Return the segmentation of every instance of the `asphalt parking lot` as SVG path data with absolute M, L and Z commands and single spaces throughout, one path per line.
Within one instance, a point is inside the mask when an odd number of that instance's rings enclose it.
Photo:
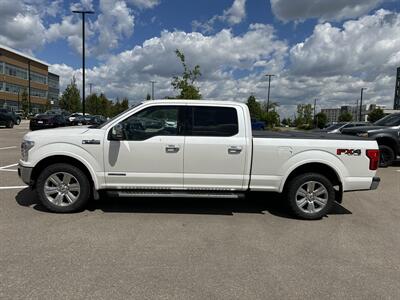
M 382 181 L 377 191 L 346 193 L 342 205 L 337 204 L 333 213 L 318 221 L 303 221 L 294 219 L 287 215 L 285 206 L 274 196 L 254 197 L 244 200 L 221 200 L 111 199 L 92 202 L 87 210 L 78 214 L 64 215 L 50 214 L 36 202 L 35 193 L 25 187 L 18 178 L 15 165 L 19 158 L 19 144 L 28 127 L 26 121 L 13 129 L 0 128 L 0 299 L 90 298 L 113 299 L 255 299 L 278 298 L 282 299 L 315 298 L 398 299 L 400 294 L 400 165 L 378 171 Z

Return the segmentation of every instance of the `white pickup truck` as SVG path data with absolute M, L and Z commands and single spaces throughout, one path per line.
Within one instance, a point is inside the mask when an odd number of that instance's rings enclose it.
M 27 133 L 23 139 L 19 164 L 19 175 L 25 183 L 36 189 L 41 203 L 52 212 L 73 212 L 83 209 L 90 198 L 98 198 L 100 194 L 123 197 L 182 197 L 205 198 L 235 198 L 245 196 L 248 192 L 256 191 L 285 193 L 291 209 L 296 216 L 307 219 L 317 219 L 328 213 L 335 201 L 341 201 L 343 192 L 350 191 L 376 189 L 381 179 L 375 176 L 379 161 L 379 153 L 376 141 L 347 136 L 292 132 L 252 132 L 250 115 L 247 106 L 242 103 L 222 101 L 172 100 L 158 100 L 145 102 L 119 115 L 98 127 L 75 127 L 41 130 Z

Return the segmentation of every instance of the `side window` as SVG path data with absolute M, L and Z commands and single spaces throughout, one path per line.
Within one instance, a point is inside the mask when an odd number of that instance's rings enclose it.
M 180 110 L 179 106 L 156 106 L 147 108 L 131 116 L 120 123 L 123 129 L 125 140 L 138 141 L 142 141 L 157 136 L 175 136 L 180 134 L 180 126 L 178 125 L 179 119 L 179 114 Z
M 238 119 L 237 112 L 235 108 L 227 107 L 220 107 L 192 106 L 190 112 L 191 110 L 191 116 L 188 131 L 188 135 L 197 136 L 209 136 L 226 137 L 236 135 L 238 132 Z

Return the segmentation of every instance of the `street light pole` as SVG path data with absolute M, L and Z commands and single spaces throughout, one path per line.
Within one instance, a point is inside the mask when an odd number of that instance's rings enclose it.
M 269 111 L 270 95 L 270 89 L 271 81 L 271 77 L 276 76 L 271 74 L 267 74 L 264 76 L 268 77 L 268 90 L 267 105 L 267 114 Z
M 156 82 L 157 81 L 150 81 L 152 86 L 152 100 L 154 100 L 154 86 Z
M 88 14 L 94 14 L 94 12 L 93 11 L 75 10 L 74 9 L 73 13 L 77 13 L 82 15 L 82 112 L 84 116 L 85 114 L 85 15 Z
M 363 91 L 367 89 L 368 88 L 361 88 L 361 92 L 360 103 L 359 120 L 360 121 L 362 121 L 362 113 L 363 97 Z

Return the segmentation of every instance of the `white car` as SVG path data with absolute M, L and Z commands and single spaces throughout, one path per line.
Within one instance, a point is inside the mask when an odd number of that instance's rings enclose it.
M 317 219 L 329 212 L 334 202 L 342 200 L 342 192 L 375 189 L 381 180 L 376 176 L 379 154 L 377 141 L 348 136 L 340 136 L 312 133 L 289 132 L 285 133 L 262 131 L 252 133 L 249 110 L 245 104 L 225 101 L 160 100 L 146 102 L 123 113 L 96 128 L 88 127 L 54 129 L 26 133 L 21 146 L 22 157 L 19 163 L 19 174 L 23 181 L 36 189 L 40 200 L 51 212 L 73 212 L 83 209 L 91 197 L 98 198 L 100 191 L 118 197 L 177 197 L 210 198 L 239 198 L 252 191 L 284 193 L 294 215 L 307 219 Z M 174 122 L 178 126 L 170 126 Z

